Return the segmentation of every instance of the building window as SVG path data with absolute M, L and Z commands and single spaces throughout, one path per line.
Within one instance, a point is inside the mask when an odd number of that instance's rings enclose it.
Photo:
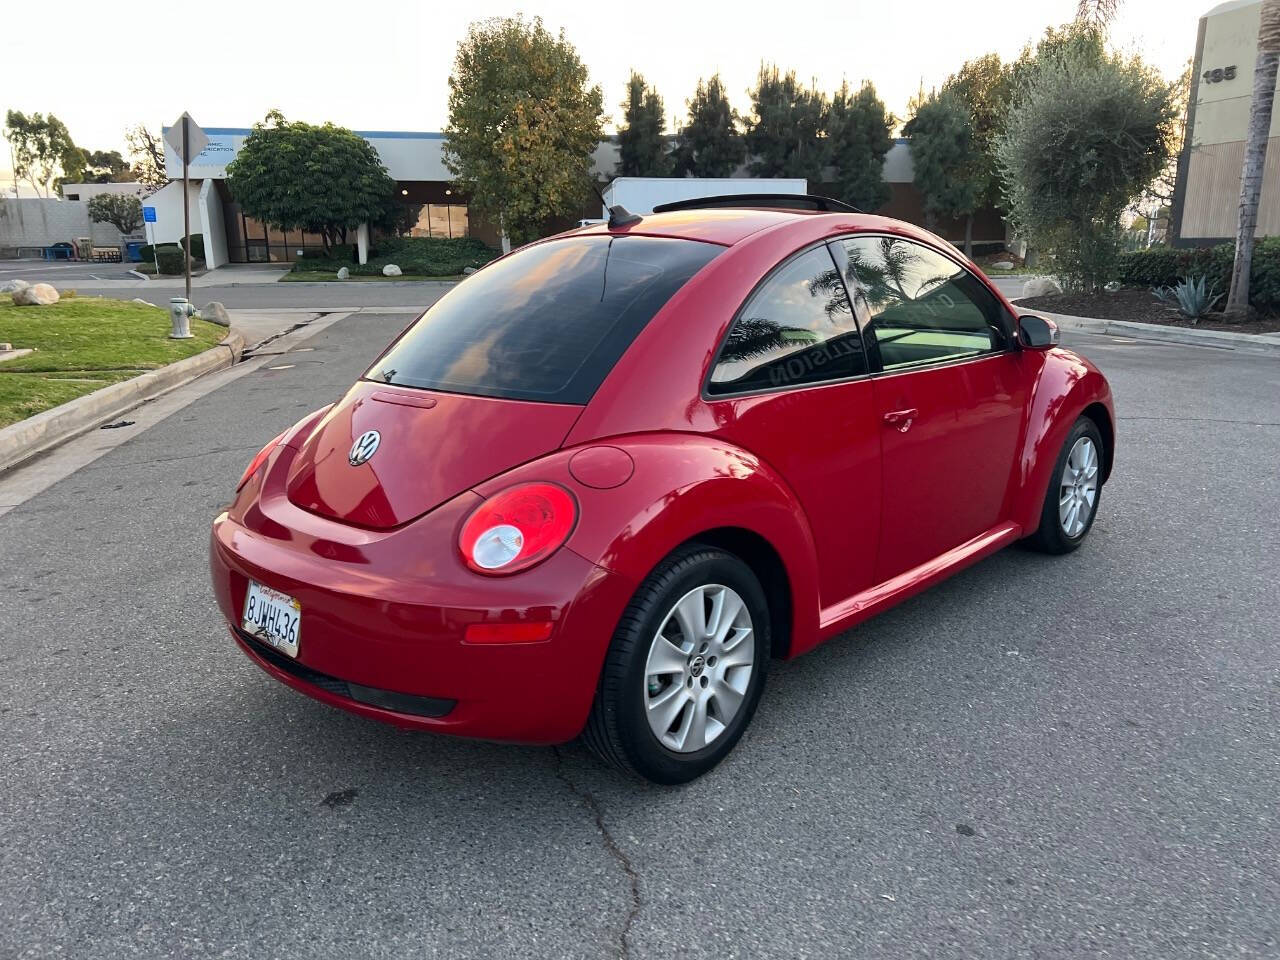
M 417 221 L 410 230 L 410 235 L 417 237 L 464 237 L 468 235 L 469 219 L 467 206 L 463 204 L 436 204 L 428 203 L 422 205 Z

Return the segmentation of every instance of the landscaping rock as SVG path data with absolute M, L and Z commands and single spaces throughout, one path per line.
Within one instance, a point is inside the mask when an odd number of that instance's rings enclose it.
M 1062 293 L 1062 287 L 1051 277 L 1036 277 L 1025 282 L 1022 291 L 1022 297 L 1027 298 L 1058 294 Z
M 37 305 L 50 305 L 58 302 L 59 298 L 58 291 L 51 285 L 44 283 L 38 283 L 31 286 L 24 286 L 14 291 L 12 295 L 13 303 L 18 306 Z
M 998 261 L 991 264 L 991 266 L 996 269 L 1002 269 L 1006 270 L 1014 268 L 1015 264 L 1010 261 Z
M 401 276 L 402 272 L 399 266 L 395 264 L 388 264 L 383 267 L 382 272 L 384 276 L 392 277 Z
M 468 266 L 463 268 L 462 273 L 465 275 L 469 275 L 477 272 L 477 268 L 473 266 Z
M 0 292 L 5 292 L 14 293 L 30 286 L 27 282 L 20 279 L 16 279 L 0 284 Z
M 144 299 L 134 297 L 131 302 L 137 303 L 149 306 L 156 306 L 150 302 Z
M 207 304 L 201 309 L 200 314 L 201 319 L 218 324 L 225 327 L 230 327 L 230 318 L 223 304 L 217 301 L 214 301 Z
M 349 278 L 350 274 L 349 268 L 343 266 L 337 272 L 337 280 L 346 280 Z
M 1121 289 L 1121 285 L 1119 281 L 1111 281 L 1104 285 L 1104 291 L 1111 293 L 1115 293 Z

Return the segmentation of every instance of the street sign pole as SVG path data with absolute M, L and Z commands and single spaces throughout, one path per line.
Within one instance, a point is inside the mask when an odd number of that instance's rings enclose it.
M 181 119 L 182 127 L 183 192 L 184 234 L 183 248 L 184 258 L 185 295 L 188 304 L 191 298 L 190 253 L 189 169 L 190 146 L 189 131 L 189 126 L 191 119 L 185 111 Z
M 176 124 L 165 132 L 165 140 L 179 155 L 182 162 L 183 204 L 183 214 L 184 234 L 182 244 L 186 301 L 190 301 L 191 280 L 190 273 L 191 247 L 189 195 L 189 171 L 190 161 L 208 146 L 209 139 L 187 112 L 184 112 Z

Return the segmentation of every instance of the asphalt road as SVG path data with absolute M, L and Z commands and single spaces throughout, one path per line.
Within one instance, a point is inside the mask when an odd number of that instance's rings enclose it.
M 198 400 L 0 518 L 0 957 L 909 957 L 1275 957 L 1280 951 L 1280 678 L 1277 501 L 1280 497 L 1280 363 L 1213 350 L 1073 337 L 1111 375 L 1119 409 L 1119 460 L 1088 546 L 1062 559 L 1010 549 L 794 663 L 774 665 L 759 713 L 737 751 L 711 775 L 680 789 L 649 788 L 601 768 L 577 745 L 551 751 L 411 735 L 322 706 L 271 681 L 232 645 L 210 598 L 205 557 L 208 524 L 259 444 L 344 388 L 405 318 L 358 313 L 307 341 L 312 350 L 275 359 Z

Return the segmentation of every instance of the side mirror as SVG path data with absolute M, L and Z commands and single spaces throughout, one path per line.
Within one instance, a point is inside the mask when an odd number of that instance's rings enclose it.
M 1059 344 L 1060 340 L 1060 332 L 1056 323 L 1050 319 L 1034 315 L 1024 315 L 1018 318 L 1018 338 L 1020 345 L 1027 349 L 1038 350 L 1047 350 Z

